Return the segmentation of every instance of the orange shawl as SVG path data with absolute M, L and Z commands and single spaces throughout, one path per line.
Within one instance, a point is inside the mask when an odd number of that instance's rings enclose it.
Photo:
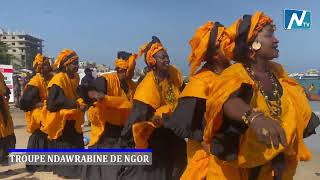
M 129 88 L 129 92 L 126 94 L 121 88 L 119 79 L 116 73 L 111 73 L 103 76 L 107 81 L 107 96 L 103 100 L 96 102 L 94 107 L 90 107 L 88 112 L 89 116 L 89 120 L 92 122 L 91 127 L 90 142 L 89 147 L 97 143 L 103 133 L 105 129 L 105 123 L 107 122 L 113 125 L 122 126 L 127 122 L 128 117 L 131 110 L 132 102 L 132 98 L 134 94 L 136 88 L 136 84 L 131 80 L 127 81 Z
M 264 165 L 261 172 L 265 173 L 264 177 L 271 176 L 270 162 L 275 156 L 281 152 L 284 152 L 287 162 L 292 162 L 287 165 L 287 171 L 285 171 L 284 175 L 290 177 L 296 167 L 297 162 L 300 160 L 309 160 L 311 157 L 311 153 L 304 144 L 303 137 L 303 132 L 311 116 L 311 109 L 309 105 L 303 89 L 294 79 L 288 77 L 281 65 L 270 61 L 269 68 L 276 74 L 283 89 L 283 94 L 281 98 L 282 108 L 282 113 L 281 118 L 282 122 L 282 126 L 285 132 L 289 146 L 285 149 L 281 145 L 279 149 L 271 148 L 269 149 L 258 141 L 252 129 L 249 128 L 241 138 L 238 159 L 234 162 L 220 162 L 224 164 L 229 164 L 236 168 L 234 169 L 239 172 L 239 168 L 250 168 L 262 165 Z M 215 110 L 206 112 L 206 126 L 204 134 L 204 139 L 206 143 L 210 144 L 211 140 L 221 125 L 223 120 L 223 105 L 232 93 L 239 89 L 242 83 L 246 83 L 252 85 L 254 93 L 250 104 L 252 108 L 259 108 L 266 116 L 270 116 L 269 111 L 263 96 L 257 88 L 256 84 L 252 80 L 242 65 L 237 63 L 226 69 L 220 77 L 216 85 L 217 86 L 216 91 L 212 97 L 207 101 L 207 107 Z M 212 157 L 211 168 L 216 165 L 219 161 L 216 161 Z
M 169 79 L 164 80 L 158 85 L 156 84 L 155 79 L 154 72 L 152 71 L 148 73 L 143 80 L 138 86 L 136 92 L 134 96 L 134 100 L 137 100 L 149 105 L 156 110 L 155 115 L 162 117 L 162 114 L 172 113 L 175 108 L 177 104 L 178 97 L 181 91 L 179 90 L 183 83 L 182 73 L 176 68 L 174 66 L 170 66 L 169 71 Z M 134 140 L 137 148 L 148 148 L 148 140 L 154 129 L 158 127 L 148 120 L 143 122 L 139 122 L 134 124 L 132 128 L 133 132 Z M 169 86 L 172 86 L 173 98 L 173 102 L 169 100 L 168 93 Z M 162 92 L 159 91 L 159 86 L 161 86 Z
M 27 85 L 30 85 L 35 87 L 38 88 L 41 101 L 42 102 L 44 106 L 40 108 L 36 108 L 31 111 L 25 113 L 25 116 L 27 124 L 27 132 L 32 133 L 37 129 L 41 128 L 40 127 L 40 124 L 44 124 L 45 123 L 47 110 L 46 109 L 46 102 L 48 94 L 47 85 L 47 83 L 43 76 L 39 73 L 36 74 L 36 75 L 32 77 L 32 78 Z
M 127 120 L 127 119 L 132 107 L 132 104 L 127 98 L 123 97 L 110 96 L 106 96 L 101 100 L 99 101 L 94 103 L 94 106 L 90 107 L 88 111 L 89 119 L 91 123 L 90 141 L 89 146 L 91 146 L 97 143 L 105 130 L 105 123 L 109 123 L 113 125 L 122 126 L 124 125 Z M 119 116 L 123 119 L 118 120 L 118 116 Z
M 136 87 L 137 87 L 136 83 L 131 80 L 126 80 L 126 82 L 129 87 L 129 92 L 126 94 L 122 89 L 120 85 L 120 81 L 117 75 L 117 73 L 109 73 L 102 76 L 107 80 L 107 94 L 110 96 L 116 96 L 123 97 L 127 97 L 129 101 L 132 101 L 133 97 L 133 96 L 135 93 Z
M 208 170 L 208 166 L 210 154 L 204 150 L 200 142 L 188 138 L 187 147 L 188 164 L 185 171 L 180 179 L 183 180 L 193 179 L 198 180 L 204 179 L 206 177 Z M 208 100 L 213 92 L 214 93 L 214 86 L 218 78 L 218 75 L 209 70 L 205 69 L 201 69 L 199 72 L 191 77 L 189 82 L 184 89 L 180 95 L 180 98 L 185 97 L 194 97 Z M 207 110 L 213 110 L 212 108 Z
M 49 139 L 56 139 L 61 136 L 66 122 L 68 120 L 74 120 L 76 121 L 75 126 L 75 128 L 78 133 L 82 133 L 82 130 L 81 125 L 83 124 L 84 118 L 84 114 L 81 110 L 77 109 L 62 109 L 56 112 L 52 112 L 48 111 L 46 121 L 41 130 L 47 134 L 48 134 Z M 77 98 L 76 89 L 79 83 L 80 79 L 79 80 L 79 76 L 77 73 L 75 78 L 71 79 L 69 77 L 66 73 L 62 72 L 61 72 L 57 74 L 51 79 L 51 80 L 48 85 L 48 89 L 55 85 L 59 86 L 63 91 L 65 96 L 69 99 L 73 99 Z M 82 99 L 77 99 L 78 104 L 84 104 Z

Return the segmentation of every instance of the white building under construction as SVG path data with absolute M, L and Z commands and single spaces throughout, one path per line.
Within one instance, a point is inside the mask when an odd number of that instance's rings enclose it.
M 8 54 L 12 54 L 15 58 L 13 58 L 10 64 L 14 66 L 14 68 L 19 68 L 32 69 L 32 63 L 37 53 L 42 53 L 42 49 L 43 45 L 42 44 L 43 40 L 41 39 L 25 33 L 7 32 L 1 29 L 0 30 L 0 41 L 6 44 L 8 48 Z

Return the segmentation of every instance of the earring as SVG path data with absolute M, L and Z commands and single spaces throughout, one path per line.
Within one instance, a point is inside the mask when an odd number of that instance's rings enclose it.
M 156 70 L 156 66 L 154 65 L 150 68 L 154 71 Z
M 256 42 L 256 41 L 252 43 L 252 49 L 257 50 L 259 50 L 261 47 L 261 43 L 260 42 Z

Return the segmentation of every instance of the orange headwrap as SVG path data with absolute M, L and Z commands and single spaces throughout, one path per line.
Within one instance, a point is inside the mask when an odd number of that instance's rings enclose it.
M 222 37 L 226 34 L 224 32 L 225 28 L 222 26 L 220 26 L 211 21 L 208 21 L 208 22 L 196 30 L 195 34 L 189 42 L 189 43 L 191 47 L 191 53 L 189 57 L 189 65 L 191 66 L 190 75 L 193 75 L 197 69 L 206 58 L 209 49 L 209 45 L 211 36 L 211 32 L 212 32 L 214 28 L 217 28 L 217 34 L 215 40 L 215 45 L 220 45 L 222 39 L 226 39 Z
M 120 59 L 116 59 L 115 62 L 115 66 L 116 70 L 117 68 L 122 69 L 126 69 L 124 70 L 128 69 L 128 64 L 127 60 Z
M 35 58 L 33 62 L 33 67 L 36 72 L 40 72 L 41 65 L 45 62 L 46 62 L 47 58 L 39 53 L 38 53 Z
M 54 65 L 57 68 L 61 68 L 59 67 L 65 66 L 72 63 L 73 62 L 79 59 L 79 58 L 75 51 L 69 49 L 66 49 L 62 50 L 58 56 L 58 57 L 55 62 Z
M 135 66 L 135 62 L 138 57 L 138 55 L 136 54 L 132 54 L 128 59 L 128 60 L 123 59 L 119 58 L 115 60 L 115 68 L 126 69 L 126 70 L 131 69 L 134 64 Z
M 234 60 L 234 56 L 235 42 L 234 43 L 237 33 L 237 32 L 239 25 L 240 24 L 242 19 L 239 19 L 230 26 L 226 29 L 225 28 L 226 38 L 227 36 L 226 41 L 223 41 L 222 40 L 220 49 L 221 49 L 225 57 L 226 57 L 231 60 Z M 227 41 L 228 39 L 229 41 L 229 42 Z
M 136 54 L 132 54 L 132 56 L 131 54 L 127 60 L 119 58 L 115 60 L 115 68 L 124 69 L 128 70 L 126 72 L 127 77 L 133 78 L 131 76 L 135 75 L 134 74 L 135 67 L 136 63 L 136 60 L 139 56 Z
M 140 56 L 144 53 L 146 53 L 145 56 L 145 61 L 148 66 L 152 66 L 156 64 L 156 59 L 152 56 L 161 50 L 166 50 L 160 42 L 156 42 L 152 44 L 150 48 L 147 52 L 145 52 L 147 47 L 150 44 L 148 43 L 146 44 L 141 47 L 139 52 L 139 56 Z
M 263 13 L 258 11 L 251 17 L 251 23 L 250 30 L 249 30 L 247 42 L 249 43 L 252 42 L 257 35 L 266 25 L 274 23 L 273 22 L 273 20 L 268 16 Z
M 248 35 L 246 41 L 247 43 L 251 43 L 257 35 L 263 28 L 265 26 L 268 24 L 272 24 L 273 20 L 262 12 L 257 11 L 251 18 L 250 28 L 248 31 Z M 236 37 L 237 33 L 238 35 L 238 30 L 240 25 L 243 20 L 242 18 L 240 19 L 239 19 L 231 25 L 231 26 L 227 28 L 225 32 L 228 34 L 228 38 L 233 41 L 235 41 Z M 228 43 L 229 45 L 223 44 L 226 42 L 222 41 L 221 45 L 222 47 L 221 48 L 224 54 L 228 59 L 233 59 L 234 61 L 234 57 L 235 43 Z

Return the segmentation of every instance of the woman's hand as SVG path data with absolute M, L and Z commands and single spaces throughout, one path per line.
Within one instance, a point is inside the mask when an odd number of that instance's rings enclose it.
M 256 135 L 259 141 L 265 145 L 269 148 L 271 148 L 273 143 L 274 148 L 277 149 L 279 148 L 279 144 L 282 144 L 285 148 L 287 145 L 287 141 L 286 137 L 285 132 L 278 121 L 272 119 L 264 116 L 260 116 L 256 118 L 251 121 L 250 126 L 252 128 Z
M 161 127 L 163 124 L 162 118 L 159 116 L 154 116 L 151 118 L 151 122 L 156 126 L 154 127 Z

